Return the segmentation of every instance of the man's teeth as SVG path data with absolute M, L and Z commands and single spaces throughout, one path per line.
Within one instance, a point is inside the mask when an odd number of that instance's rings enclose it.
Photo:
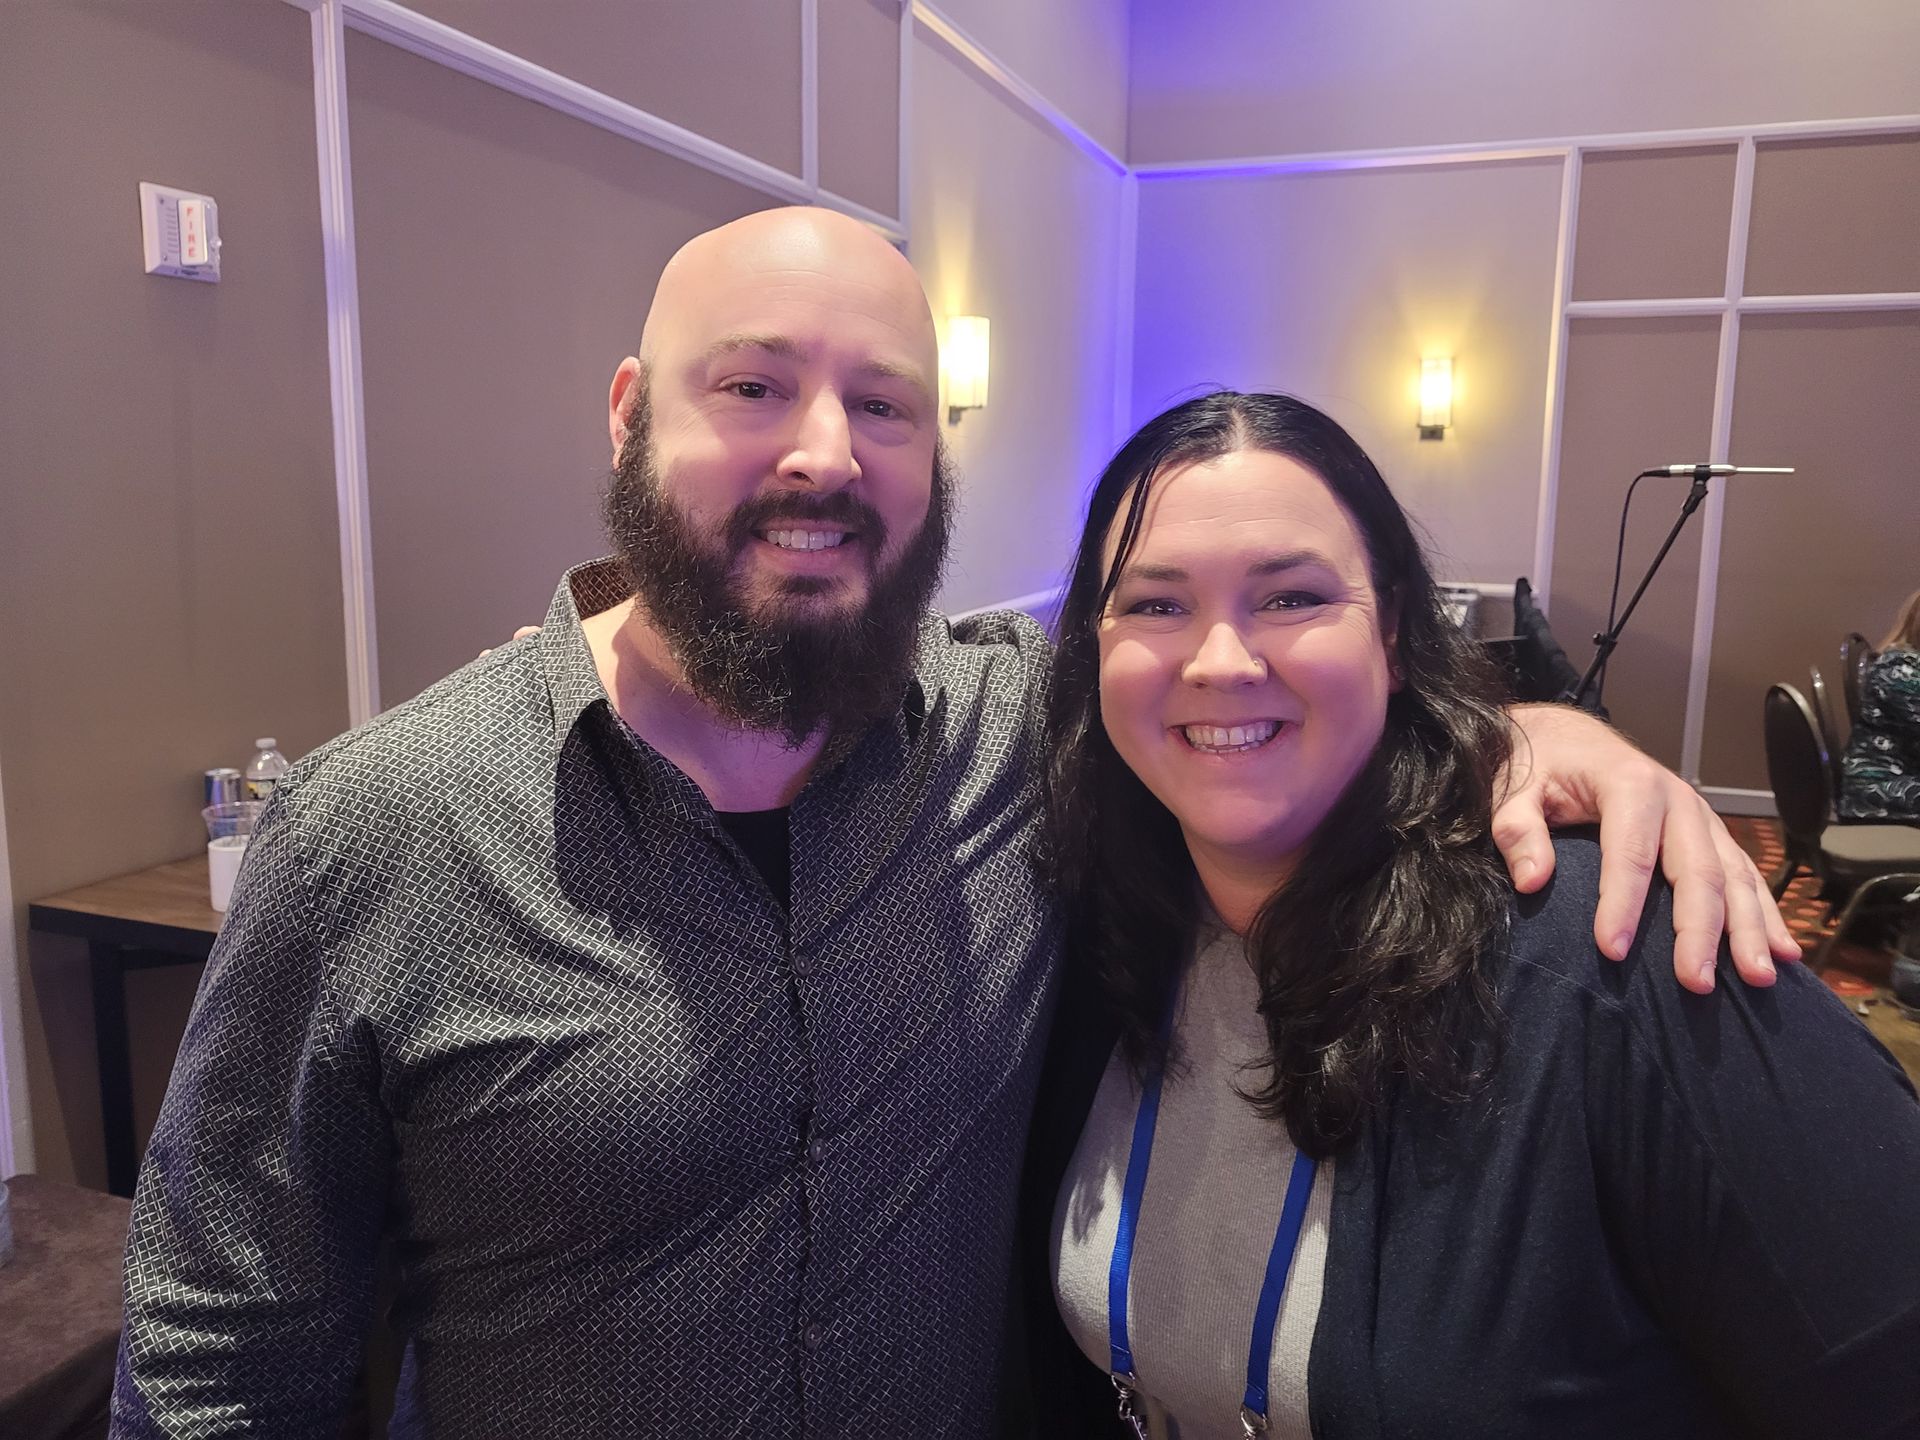
M 1281 723 L 1275 721 L 1265 721 L 1242 726 L 1224 727 L 1200 725 L 1190 725 L 1182 728 L 1188 742 L 1194 749 L 1217 752 L 1227 752 L 1252 749 L 1264 744 L 1278 732 Z
M 816 550 L 838 546 L 847 538 L 847 533 L 807 530 L 769 530 L 764 537 L 768 542 L 782 548 L 798 550 Z

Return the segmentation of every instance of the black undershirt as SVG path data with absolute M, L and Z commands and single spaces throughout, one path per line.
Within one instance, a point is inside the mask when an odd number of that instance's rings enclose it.
M 716 818 L 757 870 L 784 912 L 790 909 L 790 849 L 787 807 L 749 812 L 716 812 Z

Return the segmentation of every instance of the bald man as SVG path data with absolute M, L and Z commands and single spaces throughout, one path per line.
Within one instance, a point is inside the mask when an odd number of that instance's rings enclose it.
M 609 395 L 611 559 L 577 568 L 561 583 L 543 628 L 303 759 L 275 790 L 209 964 L 139 1184 L 127 1269 L 127 1325 L 112 1422 L 114 1435 L 333 1437 L 361 1353 L 383 1241 L 399 1261 L 397 1324 L 409 1344 L 394 1436 L 965 1436 L 992 1432 L 1001 1385 L 1015 1187 L 1052 989 L 1056 926 L 1031 858 L 1045 641 L 1026 618 L 1000 614 L 956 630 L 926 613 L 945 553 L 952 482 L 937 437 L 935 333 L 917 277 L 891 246 L 843 216 L 795 208 L 755 215 L 690 241 L 663 272 L 637 355 L 620 364 Z

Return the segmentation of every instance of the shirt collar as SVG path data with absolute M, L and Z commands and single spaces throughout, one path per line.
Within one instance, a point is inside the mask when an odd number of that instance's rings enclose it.
M 632 590 L 617 559 L 603 557 L 566 571 L 555 593 L 537 640 L 541 667 L 552 699 L 556 739 L 563 743 L 582 714 L 594 704 L 608 701 L 581 622 L 631 598 Z

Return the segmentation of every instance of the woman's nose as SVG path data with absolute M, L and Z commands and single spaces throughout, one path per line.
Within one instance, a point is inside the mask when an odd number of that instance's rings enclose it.
M 1183 677 L 1187 683 L 1200 686 L 1231 687 L 1255 684 L 1267 677 L 1267 665 L 1233 625 L 1222 622 L 1208 627 L 1196 652 L 1186 665 Z

